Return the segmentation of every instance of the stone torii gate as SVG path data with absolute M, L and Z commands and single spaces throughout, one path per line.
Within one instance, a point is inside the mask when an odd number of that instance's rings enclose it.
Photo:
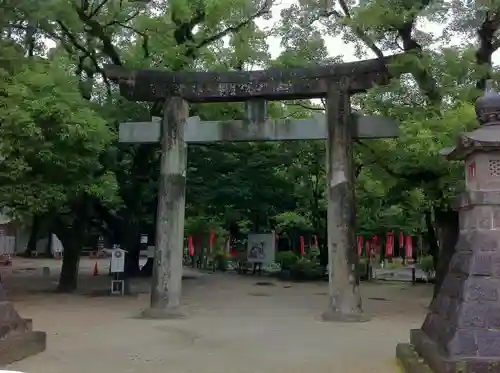
M 151 134 L 141 140 L 139 135 L 133 142 L 155 142 L 160 136 L 162 150 L 154 265 L 150 308 L 142 312 L 145 318 L 174 318 L 183 316 L 180 307 L 185 204 L 186 164 L 186 140 L 193 142 L 228 141 L 242 141 L 298 139 L 303 137 L 282 138 L 276 129 L 286 124 L 267 120 L 260 104 L 247 107 L 247 120 L 242 122 L 227 121 L 207 122 L 198 126 L 199 119 L 189 117 L 187 102 L 226 102 L 264 100 L 284 100 L 327 97 L 326 120 L 317 120 L 308 124 L 316 127 L 319 138 L 327 138 L 327 172 L 329 287 L 329 306 L 323 314 L 323 320 L 342 321 L 362 321 L 367 319 L 362 310 L 358 278 L 355 270 L 357 262 L 356 243 L 356 218 L 354 194 L 354 173 L 351 140 L 363 132 L 363 126 L 376 134 L 375 121 L 371 126 L 358 119 L 354 131 L 351 125 L 350 96 L 365 91 L 373 86 L 387 84 L 391 76 L 386 68 L 398 55 L 386 58 L 308 68 L 286 69 L 271 69 L 263 71 L 203 72 L 176 72 L 141 69 L 137 70 L 116 66 L 105 66 L 107 77 L 119 83 L 121 94 L 129 100 L 155 102 L 164 99 L 162 127 L 151 122 Z M 137 129 L 140 123 L 122 125 L 121 133 L 122 141 L 133 141 L 132 132 L 143 133 Z M 251 134 L 243 128 L 245 124 L 255 129 Z M 291 125 L 299 132 L 306 123 L 301 121 L 301 126 Z M 374 134 L 371 138 L 381 137 Z

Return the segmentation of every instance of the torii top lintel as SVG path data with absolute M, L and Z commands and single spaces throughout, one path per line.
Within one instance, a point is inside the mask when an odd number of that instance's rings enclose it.
M 328 85 L 335 81 L 339 82 L 347 76 L 349 84 L 345 88 L 351 93 L 357 93 L 362 92 L 374 86 L 387 84 L 392 75 L 386 67 L 400 55 L 395 55 L 380 59 L 374 59 L 330 65 L 288 69 L 273 68 L 257 71 L 203 72 L 188 71 L 178 72 L 147 69 L 133 69 L 112 65 L 105 66 L 105 72 L 110 79 L 120 84 L 120 94 L 130 100 L 152 102 L 171 96 L 180 96 L 190 102 L 219 102 L 244 101 L 253 98 L 264 98 L 268 100 L 285 100 L 326 97 Z

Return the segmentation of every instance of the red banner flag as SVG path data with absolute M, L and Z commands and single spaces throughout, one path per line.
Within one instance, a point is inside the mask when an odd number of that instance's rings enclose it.
M 305 246 L 304 237 L 302 236 L 300 236 L 300 248 L 301 256 L 304 256 L 305 252 Z
M 314 248 L 317 249 L 319 248 L 317 236 L 315 235 L 313 235 L 314 244 Z
M 358 236 L 357 239 L 357 247 L 358 257 L 361 257 L 363 248 L 363 240 L 364 240 L 363 236 Z M 368 241 L 367 242 L 368 244 Z
M 382 251 L 381 244 L 382 244 L 381 239 L 380 237 L 375 235 L 375 236 L 372 237 L 371 246 L 371 251 L 373 254 L 380 253 L 381 249 Z
M 386 245 L 386 256 L 388 257 L 392 257 L 394 252 L 394 234 L 393 232 L 389 232 L 387 236 Z
M 210 232 L 210 237 L 209 242 L 210 250 L 212 250 L 215 245 L 215 241 L 216 237 L 215 232 L 210 231 L 212 232 Z
M 188 239 L 188 248 L 189 256 L 192 257 L 195 255 L 195 250 L 193 241 L 193 237 L 191 236 L 189 236 Z
M 406 239 L 406 258 L 412 258 L 413 256 L 413 249 L 412 238 L 411 236 L 407 236 Z
M 400 232 L 399 237 L 399 248 L 403 249 L 402 248 L 404 247 L 404 236 L 403 232 Z
M 372 241 L 372 250 L 375 254 L 376 253 L 380 252 L 381 248 L 381 240 L 379 236 L 373 236 Z

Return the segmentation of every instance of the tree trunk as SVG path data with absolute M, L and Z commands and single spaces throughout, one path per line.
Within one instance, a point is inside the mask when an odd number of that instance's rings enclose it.
M 53 239 L 52 238 L 52 232 L 53 231 L 49 230 L 47 242 L 46 249 L 46 255 L 48 258 L 52 258 L 53 257 L 52 248 Z
M 147 258 L 147 260 L 143 267 L 141 268 L 140 273 L 141 277 L 152 277 L 153 274 L 154 258 Z
M 132 244 L 126 246 L 127 254 L 125 260 L 125 271 L 124 275 L 128 278 L 138 277 L 141 273 L 140 262 L 140 256 L 141 246 L 138 242 L 134 245 L 130 245 Z
M 439 259 L 439 248 L 436 231 L 434 227 L 432 216 L 432 211 L 429 209 L 425 214 L 426 231 L 425 234 L 426 241 L 429 246 L 429 254 L 433 256 L 434 268 L 437 268 Z
M 324 223 L 321 230 L 320 231 L 320 235 L 318 235 L 318 243 L 320 247 L 320 264 L 324 267 L 326 268 L 328 264 L 328 244 L 327 240 L 328 234 L 327 214 L 323 212 L 323 216 L 322 219 Z
M 138 276 L 140 273 L 139 258 L 140 260 L 140 251 L 141 247 L 140 242 L 140 236 L 139 227 L 136 222 L 129 218 L 128 220 L 128 224 L 125 225 L 124 234 L 123 240 L 121 244 L 121 248 L 127 251 L 125 259 L 125 272 L 124 274 L 126 278 L 130 278 Z
M 451 259 L 455 250 L 455 246 L 459 237 L 459 216 L 458 211 L 452 210 L 442 211 L 436 210 L 435 212 L 436 222 L 438 227 L 440 247 L 438 260 L 436 270 L 434 289 L 433 298 L 435 298 L 439 291 L 442 283 L 448 271 Z
M 79 240 L 68 237 L 68 238 L 61 240 L 64 248 L 64 253 L 62 265 L 59 282 L 57 289 L 58 292 L 70 293 L 77 289 L 78 280 L 79 264 L 82 246 Z
M 32 223 L 29 240 L 27 246 L 25 253 L 29 256 L 34 252 L 36 252 L 37 248 L 38 235 L 41 227 L 41 219 L 39 215 L 35 215 L 33 218 Z
M 58 292 L 71 292 L 76 290 L 78 281 L 79 263 L 83 245 L 89 215 L 87 199 L 83 198 L 72 208 L 72 214 L 75 216 L 70 225 L 65 225 L 61 219 L 56 223 L 56 234 L 60 239 L 64 249 L 63 262 L 59 282 L 57 289 Z

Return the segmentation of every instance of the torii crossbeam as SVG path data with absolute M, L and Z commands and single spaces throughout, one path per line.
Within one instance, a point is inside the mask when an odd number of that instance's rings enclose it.
M 326 97 L 329 84 L 337 84 L 346 77 L 350 77 L 349 84 L 346 89 L 349 94 L 364 92 L 374 86 L 387 84 L 391 76 L 386 67 L 395 61 L 399 54 L 382 59 L 375 59 L 324 66 L 286 69 L 272 68 L 267 70 L 253 71 L 207 72 L 178 72 L 149 69 L 129 69 L 121 66 L 109 65 L 105 67 L 107 76 L 120 83 L 120 93 L 126 98 L 133 101 L 146 101 L 151 102 L 168 97 L 177 96 L 184 98 L 187 102 L 219 102 L 244 101 L 254 98 L 264 98 L 268 100 L 288 100 Z

